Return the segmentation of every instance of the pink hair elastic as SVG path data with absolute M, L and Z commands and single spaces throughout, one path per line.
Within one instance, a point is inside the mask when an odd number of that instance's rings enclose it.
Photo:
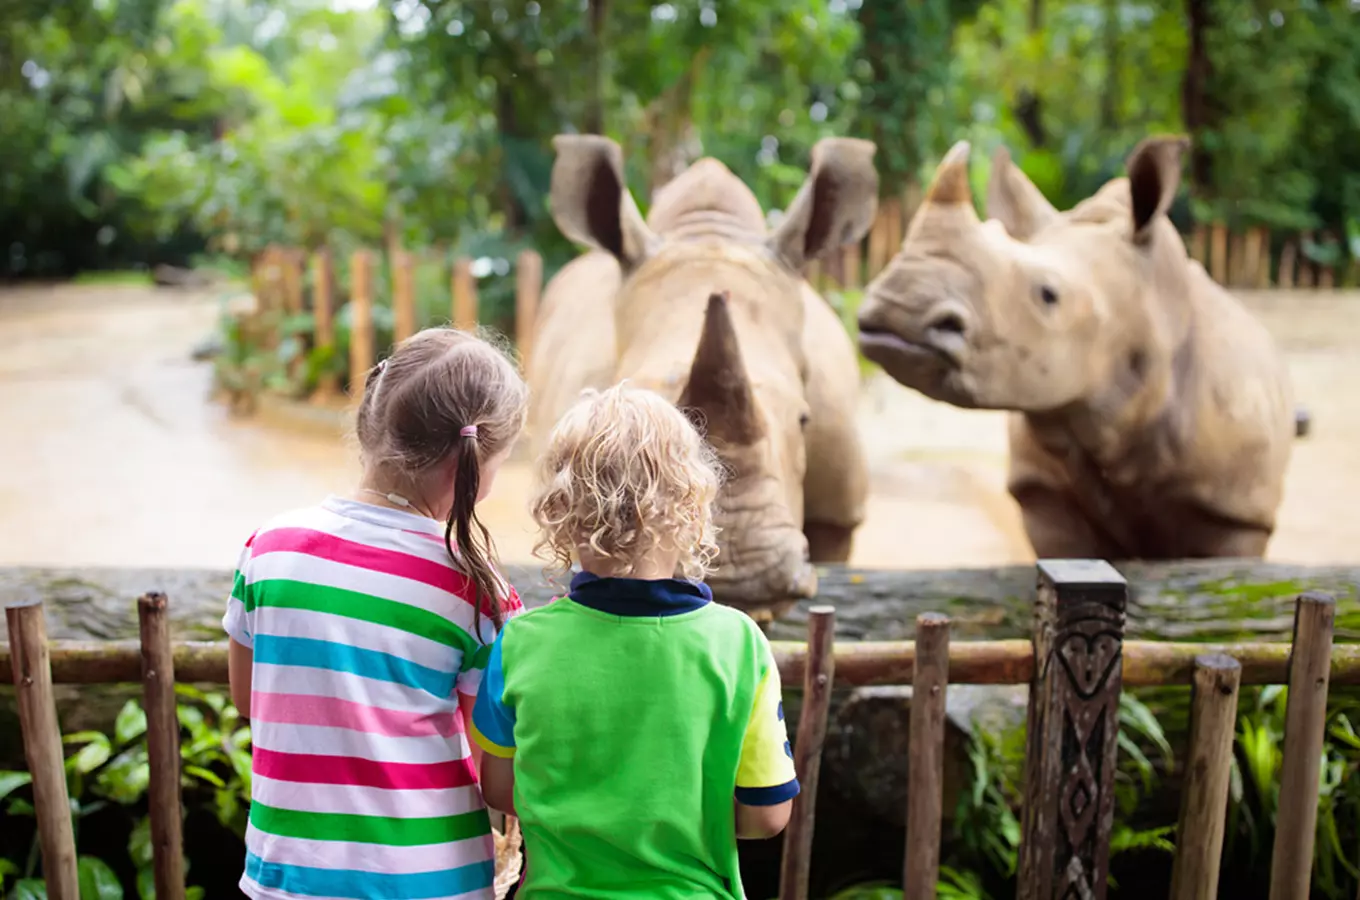
M 460 435 L 464 437 L 474 437 L 478 434 L 478 429 L 476 425 L 470 425 L 460 428 Z

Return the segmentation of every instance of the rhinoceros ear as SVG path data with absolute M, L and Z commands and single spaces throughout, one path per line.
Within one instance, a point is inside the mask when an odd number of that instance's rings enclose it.
M 987 197 L 987 215 L 1000 221 L 1010 235 L 1018 240 L 1025 241 L 1059 216 L 1058 212 L 1019 167 L 1014 164 L 1007 149 L 1001 145 L 994 155 Z
M 763 431 L 729 311 L 726 292 L 710 294 L 700 339 L 686 385 L 677 404 L 709 440 L 732 445 L 751 445 L 762 435 Z
M 878 175 L 873 160 L 877 147 L 870 141 L 846 138 L 824 138 L 812 148 L 810 173 L 787 210 L 784 220 L 767 241 L 769 247 L 784 264 L 795 271 L 800 271 L 805 263 L 831 248 L 859 240 L 872 224 L 877 209 Z
M 1189 138 L 1177 136 L 1157 136 L 1144 139 L 1135 149 L 1126 162 L 1128 174 L 1133 216 L 1133 241 L 1140 244 L 1148 242 L 1158 218 L 1166 214 L 1173 202 L 1181 180 L 1181 163 L 1183 155 L 1190 146 Z
M 654 251 L 658 238 L 648 227 L 626 185 L 621 148 L 613 140 L 595 135 L 559 135 L 552 140 L 556 155 L 551 177 L 550 200 L 552 216 L 560 231 L 572 241 L 605 251 L 616 257 L 625 270 L 633 268 Z

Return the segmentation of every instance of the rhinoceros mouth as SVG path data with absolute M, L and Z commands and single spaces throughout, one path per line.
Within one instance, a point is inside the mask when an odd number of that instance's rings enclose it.
M 915 367 L 934 364 L 934 368 L 958 368 L 959 361 L 946 350 L 931 344 L 909 340 L 893 332 L 861 327 L 859 335 L 860 349 L 868 359 L 886 368 L 903 364 Z

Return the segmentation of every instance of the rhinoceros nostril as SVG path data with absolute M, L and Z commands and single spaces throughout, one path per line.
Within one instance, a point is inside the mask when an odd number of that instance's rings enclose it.
M 962 316 L 954 312 L 942 312 L 931 319 L 926 330 L 958 334 L 962 335 L 966 331 L 966 326 Z

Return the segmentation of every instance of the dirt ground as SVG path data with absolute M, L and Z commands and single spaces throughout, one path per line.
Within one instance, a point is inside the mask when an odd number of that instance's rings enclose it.
M 190 349 L 213 330 L 221 298 L 133 287 L 61 287 L 11 288 L 0 296 L 0 564 L 183 566 L 228 567 L 251 531 L 277 512 L 314 502 L 329 491 L 348 489 L 358 473 L 351 446 L 322 430 L 284 428 L 259 419 L 235 420 L 209 399 L 210 365 L 191 361 Z M 1003 414 L 965 411 L 935 403 L 876 374 L 865 386 L 859 420 L 871 457 L 873 490 L 866 523 L 857 536 L 853 562 L 868 567 L 923 568 L 990 565 L 1032 560 L 1015 505 L 1004 490 L 1006 444 Z M 1289 356 L 1298 398 L 1313 413 L 1313 434 L 1296 444 L 1279 525 L 1268 556 L 1279 561 L 1360 562 L 1360 351 L 1360 293 L 1271 292 L 1244 297 L 1275 332 Z M 530 480 L 526 464 L 506 468 L 484 513 L 507 562 L 531 558 L 532 532 L 524 506 Z

